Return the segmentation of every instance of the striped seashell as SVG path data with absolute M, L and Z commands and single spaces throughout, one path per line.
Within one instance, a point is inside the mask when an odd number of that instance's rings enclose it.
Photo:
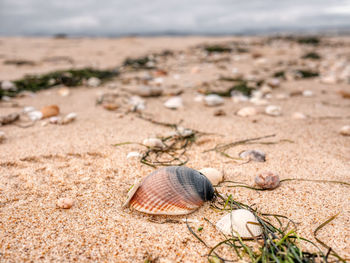
M 191 213 L 197 209 L 206 201 L 212 200 L 214 196 L 214 189 L 211 183 L 204 175 L 197 171 L 183 166 L 170 166 L 172 167 L 162 168 L 155 171 L 145 178 L 138 184 L 137 184 L 129 191 L 128 198 L 124 206 L 129 206 L 138 211 L 149 214 L 162 215 L 182 215 Z

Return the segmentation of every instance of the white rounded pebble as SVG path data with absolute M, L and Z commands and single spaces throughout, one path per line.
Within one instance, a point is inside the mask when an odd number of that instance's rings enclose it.
M 129 100 L 129 104 L 131 104 L 133 108 L 132 110 L 135 111 L 142 111 L 146 108 L 145 104 L 145 100 L 138 96 L 131 96 Z
M 196 96 L 195 95 L 194 100 L 196 102 L 202 102 L 204 100 L 204 96 L 200 94 Z
M 43 115 L 44 114 L 40 111 L 35 111 L 37 110 L 28 112 L 28 116 L 32 121 L 36 121 L 42 119 Z
M 31 106 L 28 106 L 23 108 L 23 113 L 27 113 L 37 110 L 35 108 Z
M 265 113 L 271 116 L 277 116 L 281 115 L 282 111 L 281 113 L 281 107 L 279 106 L 274 105 L 270 105 L 265 108 Z
M 161 148 L 165 147 L 164 143 L 159 139 L 157 138 L 148 138 L 143 141 L 143 144 L 151 148 Z
M 101 80 L 98 78 L 94 77 L 90 77 L 87 82 L 87 85 L 90 87 L 97 87 L 101 84 Z
M 285 100 L 289 98 L 291 96 L 287 93 L 280 93 L 275 95 L 276 99 L 281 100 Z
M 57 207 L 63 209 L 70 209 L 74 204 L 74 200 L 70 198 L 60 198 L 57 202 Z
M 127 159 L 132 158 L 137 158 L 141 156 L 142 155 L 138 152 L 129 152 L 127 155 Z
M 236 113 L 239 116 L 244 117 L 253 116 L 257 114 L 258 113 L 256 108 L 252 107 L 245 107 L 241 109 Z
M 213 185 L 218 185 L 219 183 L 223 181 L 223 173 L 220 171 L 214 168 L 206 167 L 208 168 L 202 168 L 199 172 L 206 176 L 212 184 Z
M 237 209 L 226 215 L 219 220 L 216 224 L 216 228 L 223 233 L 227 235 L 231 235 L 238 236 L 238 235 L 243 238 L 249 238 L 258 236 L 262 234 L 262 229 L 254 214 L 248 210 L 244 209 Z
M 73 112 L 68 114 L 58 123 L 63 124 L 67 124 L 74 121 L 76 119 L 77 115 L 77 114 Z
M 220 96 L 215 94 L 211 94 L 209 95 L 208 95 L 204 97 L 204 101 L 206 106 L 218 106 L 223 104 L 224 103 L 224 99 Z
M 250 102 L 254 104 L 255 105 L 260 106 L 264 106 L 268 104 L 268 101 L 264 99 L 255 97 L 252 97 L 250 100 Z
M 350 136 L 350 125 L 346 125 L 342 127 L 339 132 L 341 133 L 339 134 L 346 136 Z
M 17 89 L 14 83 L 10 81 L 5 81 L 1 82 L 1 89 L 3 90 L 10 91 L 8 90 L 16 91 Z
M 307 117 L 304 113 L 300 112 L 295 112 L 292 114 L 292 118 L 295 119 L 306 119 Z
M 180 97 L 173 97 L 169 99 L 164 103 L 164 106 L 170 109 L 175 109 L 175 110 L 181 107 L 183 107 L 183 105 L 182 98 Z
M 304 90 L 302 93 L 303 96 L 306 97 L 311 97 L 315 94 L 310 90 Z

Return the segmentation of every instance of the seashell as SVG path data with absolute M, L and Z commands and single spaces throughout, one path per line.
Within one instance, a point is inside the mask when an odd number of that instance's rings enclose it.
M 146 108 L 145 104 L 145 100 L 138 96 L 133 96 L 131 97 L 130 98 L 129 100 L 129 104 L 133 105 L 132 106 L 132 111 L 138 111 L 136 112 L 144 110 Z
M 127 155 L 127 159 L 132 158 L 137 158 L 141 156 L 142 155 L 138 152 L 129 152 Z
M 5 132 L 1 131 L 0 132 L 0 141 L 1 143 L 4 139 L 5 140 L 6 137 Z
M 40 111 L 35 111 L 37 110 L 28 112 L 28 116 L 32 121 L 36 121 L 42 119 L 43 115 L 44 114 Z
M 339 132 L 340 134 L 346 136 L 350 136 L 350 125 L 346 125 L 342 127 Z
M 243 107 L 245 108 L 241 108 L 236 114 L 239 116 L 244 117 L 253 116 L 257 114 L 258 113 L 256 109 L 257 108 L 251 107 Z
M 184 137 L 188 137 L 192 135 L 193 135 L 193 131 L 191 129 L 185 128 L 181 126 L 178 126 L 177 128 L 177 132 L 180 136 Z
M 143 141 L 143 144 L 151 148 L 161 148 L 165 147 L 164 143 L 160 139 L 156 138 L 148 138 Z
M 240 153 L 239 156 L 242 158 L 247 158 L 254 161 L 259 162 L 265 162 L 266 160 L 266 155 L 263 151 L 259 150 L 248 150 Z
M 274 105 L 270 105 L 265 108 L 265 113 L 268 115 L 273 116 L 277 116 L 281 115 L 281 107 L 279 106 Z
M 223 104 L 224 103 L 224 99 L 220 96 L 215 94 L 211 94 L 204 97 L 204 102 L 206 106 L 218 106 Z
M 204 96 L 200 94 L 198 96 L 197 94 L 194 98 L 194 101 L 197 102 L 202 102 L 204 100 Z
M 51 117 L 56 116 L 59 114 L 59 107 L 56 105 L 50 105 L 48 106 L 44 106 L 43 109 L 42 107 L 40 111 L 42 114 L 42 119 Z
M 17 88 L 13 82 L 9 81 L 4 81 L 2 82 L 1 83 L 1 89 L 5 91 L 16 91 L 17 89 Z
M 73 112 L 68 114 L 57 122 L 60 124 L 67 124 L 72 122 L 76 119 L 77 115 L 77 114 Z
M 218 170 L 217 169 L 208 167 L 209 168 L 202 168 L 199 172 L 206 176 L 212 184 L 213 185 L 217 185 L 221 182 L 223 181 L 223 173 Z
M 164 103 L 164 106 L 170 109 L 177 109 L 183 106 L 182 99 L 181 97 L 173 97 L 169 99 Z
M 58 94 L 63 97 L 65 97 L 69 95 L 70 93 L 70 92 L 69 88 L 65 87 L 61 87 L 63 88 L 58 89 Z
M 87 81 L 87 85 L 90 87 L 97 87 L 101 84 L 101 80 L 98 78 L 94 77 L 90 77 Z
M 260 187 L 263 189 L 274 189 L 279 186 L 280 183 L 280 179 L 278 175 L 271 172 L 263 172 L 255 177 L 255 183 Z
M 292 118 L 295 119 L 306 119 L 307 117 L 304 113 L 300 112 L 295 112 L 292 114 Z
M 57 207 L 59 208 L 66 209 L 70 209 L 74 204 L 74 200 L 69 198 L 60 198 L 57 202 Z
M 250 238 L 258 236 L 262 234 L 262 229 L 254 214 L 248 210 L 244 209 L 237 209 L 226 215 L 219 220 L 216 224 L 216 228 L 226 235 L 230 235 L 239 236 L 243 238 Z
M 304 90 L 302 93 L 303 96 L 306 97 L 312 97 L 314 95 L 313 91 L 309 90 Z
M 27 106 L 23 108 L 23 113 L 27 113 L 37 110 L 33 107 L 31 106 Z
M 140 183 L 135 185 L 129 192 L 127 200 L 123 206 L 129 206 L 140 212 L 159 215 L 182 215 L 191 213 L 197 209 L 206 201 L 212 200 L 214 196 L 214 189 L 210 181 L 198 171 L 182 166 L 169 166 L 171 167 L 162 168 L 155 171 L 143 179 Z

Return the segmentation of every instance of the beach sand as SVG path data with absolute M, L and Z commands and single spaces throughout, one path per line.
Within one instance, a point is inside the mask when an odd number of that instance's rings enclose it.
M 144 113 L 158 121 L 178 123 L 185 127 L 213 134 L 201 136 L 186 152 L 189 160 L 186 166 L 196 169 L 213 167 L 224 171 L 225 179 L 242 182 L 253 185 L 255 176 L 264 170 L 278 173 L 281 179 L 296 178 L 350 182 L 350 137 L 338 134 L 341 127 L 350 124 L 350 100 L 339 96 L 338 90 L 350 92 L 350 84 L 343 81 L 333 84 L 322 83 L 319 78 L 288 80 L 281 81 L 280 87 L 273 89 L 267 105 L 281 105 L 282 115 L 274 117 L 263 113 L 265 106 L 256 106 L 249 102 L 234 102 L 228 97 L 220 107 L 206 107 L 203 103 L 194 101 L 199 89 L 222 76 L 231 76 L 237 70 L 247 76 L 256 74 L 266 78 L 282 66 L 287 67 L 299 64 L 316 69 L 321 68 L 326 72 L 339 61 L 350 61 L 350 38 L 335 38 L 325 39 L 332 44 L 315 47 L 287 41 L 277 41 L 267 44 L 264 38 L 155 37 L 151 38 L 131 38 L 107 39 L 0 38 L 0 80 L 15 80 L 27 74 L 39 74 L 61 69 L 87 67 L 112 68 L 121 64 L 126 57 L 136 57 L 165 50 L 173 50 L 175 55 L 160 62 L 158 67 L 168 72 L 161 85 L 165 92 L 182 89 L 183 108 L 175 110 L 166 109 L 163 104 L 169 97 L 147 98 Z M 116 111 L 107 111 L 95 102 L 102 93 L 117 92 L 136 83 L 124 84 L 119 78 L 143 76 L 145 71 L 124 74 L 95 88 L 83 86 L 70 89 L 70 95 L 65 97 L 58 95 L 59 88 L 44 90 L 29 96 L 13 99 L 20 107 L 10 107 L 8 103 L 0 102 L 0 115 L 21 111 L 24 106 L 32 106 L 38 109 L 46 105 L 55 104 L 59 106 L 62 116 L 71 112 L 77 113 L 77 120 L 66 125 L 43 124 L 44 119 L 28 129 L 9 124 L 1 127 L 7 137 L 0 145 L 0 262 L 142 262 L 148 258 L 160 262 L 207 262 L 208 249 L 191 235 L 181 217 L 151 216 L 120 208 L 133 181 L 144 177 L 155 169 L 140 163 L 137 158 L 126 159 L 128 152 L 144 150 L 141 145 L 112 146 L 122 142 L 142 142 L 145 138 L 168 134 L 172 129 L 138 119 L 135 113 L 126 114 L 124 107 Z M 339 213 L 335 219 L 318 233 L 319 238 L 343 257 L 350 257 L 350 186 L 337 184 L 293 181 L 284 183 L 275 190 L 261 192 L 243 188 L 217 188 L 221 193 L 232 194 L 235 200 L 254 206 L 261 212 L 285 215 L 297 223 L 299 235 L 314 241 L 313 232 L 322 222 Z M 214 151 L 203 153 L 216 145 L 271 134 L 276 136 L 262 141 L 278 142 L 274 144 L 237 145 L 227 152 L 236 158 L 242 150 L 259 149 L 266 153 L 266 162 L 251 162 L 244 164 L 227 158 Z M 204 218 L 215 222 L 225 213 L 213 211 L 207 203 L 187 217 L 198 222 L 190 224 L 196 232 L 211 247 L 223 238 Z M 244 53 L 233 52 L 208 56 L 197 46 L 204 43 L 222 43 L 236 41 L 246 45 L 250 52 Z M 236 112 L 244 106 L 254 106 L 260 113 L 249 117 L 236 116 Z M 61 197 L 73 198 L 75 204 L 69 209 L 57 209 L 56 202 Z M 303 53 L 316 50 L 323 56 L 321 61 L 300 60 Z M 36 65 L 14 66 L 2 62 L 15 59 L 32 60 Z M 310 97 L 298 95 L 281 100 L 277 95 L 302 92 L 306 90 L 313 91 Z M 301 112 L 307 115 L 307 119 L 292 119 L 293 112 Z M 218 108 L 226 112 L 225 116 L 213 116 Z M 222 254 L 229 259 L 233 252 L 225 249 Z M 179 221 L 161 223 L 165 218 Z M 200 233 L 198 227 L 204 227 Z

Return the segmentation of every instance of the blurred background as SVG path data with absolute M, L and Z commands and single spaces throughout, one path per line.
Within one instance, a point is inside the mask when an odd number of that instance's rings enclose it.
M 219 35 L 244 34 L 295 33 L 350 33 L 350 0 L 288 0 L 282 1 L 266 0 L 262 1 L 258 0 L 241 1 L 231 0 L 180 0 L 172 1 L 156 0 L 152 1 L 136 0 L 102 0 L 98 1 L 94 0 L 75 1 L 69 0 L 52 1 L 48 0 L 0 0 L 0 36 L 14 36 L 18 35 L 31 36 L 41 36 L 62 34 L 72 36 L 106 36 L 111 37 L 131 35 Z

